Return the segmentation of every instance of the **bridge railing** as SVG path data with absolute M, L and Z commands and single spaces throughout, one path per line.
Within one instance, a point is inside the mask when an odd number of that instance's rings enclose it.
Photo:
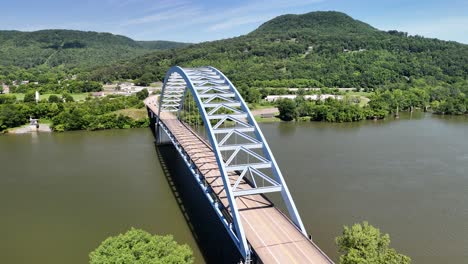
M 197 115 L 195 126 L 202 125 L 206 134 L 206 139 L 215 155 L 228 201 L 232 219 L 230 224 L 224 215 L 221 220 L 226 221 L 228 230 L 233 231 L 233 238 L 246 259 L 250 257 L 250 252 L 236 202 L 236 198 L 248 195 L 261 195 L 273 192 L 280 192 L 292 221 L 303 234 L 307 235 L 304 226 L 288 189 L 287 185 L 265 138 L 247 105 L 229 79 L 216 69 L 211 67 L 189 68 L 172 67 L 166 75 L 159 103 L 158 118 L 165 112 L 171 112 L 180 120 L 185 122 L 187 108 L 190 115 L 195 105 L 200 118 Z M 232 185 L 229 178 L 233 173 L 238 175 L 236 182 Z M 161 124 L 161 128 L 170 136 L 170 132 L 159 119 L 156 124 Z M 194 163 L 187 158 L 186 162 L 190 168 Z M 187 157 L 186 153 L 178 147 L 182 156 Z M 193 174 L 198 176 L 200 172 L 193 168 Z M 249 183 L 247 189 L 246 187 L 245 182 Z M 176 140 L 173 136 L 171 140 Z

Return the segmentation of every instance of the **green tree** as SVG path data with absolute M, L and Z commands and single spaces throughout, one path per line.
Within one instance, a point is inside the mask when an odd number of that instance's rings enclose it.
M 48 118 L 52 118 L 59 114 L 61 110 L 59 106 L 59 104 L 55 103 L 50 103 L 49 106 L 47 116 Z M 63 107 L 60 103 L 60 107 L 61 105 L 63 110 Z
M 0 97 L 0 104 L 11 104 L 16 102 L 16 96 L 14 95 L 5 94 L 1 94 Z
M 186 245 L 180 245 L 174 241 L 172 236 L 154 236 L 145 231 L 133 228 L 125 233 L 114 237 L 110 237 L 103 241 L 99 247 L 89 254 L 91 264 L 123 263 L 146 264 L 177 264 L 188 264 L 193 263 L 194 258 L 191 249 Z
M 404 255 L 397 253 L 394 248 L 389 248 L 390 238 L 388 234 L 381 234 L 380 230 L 370 225 L 366 222 L 355 224 L 350 228 L 345 226 L 342 236 L 336 237 L 336 242 L 339 248 L 339 252 L 343 254 L 340 257 L 340 264 L 407 264 L 411 263 L 411 259 Z
M 74 102 L 74 98 L 68 93 L 65 93 L 62 95 L 62 99 L 63 98 L 65 102 Z
M 149 95 L 149 93 L 147 89 L 146 88 L 136 93 L 136 95 L 139 100 L 143 100 L 147 98 Z
M 35 102 L 35 92 L 33 91 L 29 91 L 31 92 L 27 92 L 24 97 L 23 101 L 26 102 Z
M 5 129 L 14 127 L 22 125 L 26 123 L 27 121 L 29 110 L 28 106 L 24 105 L 11 104 L 7 104 L 5 105 L 0 105 L 0 131 L 3 131 Z
M 145 73 L 140 77 L 141 78 L 137 80 L 137 84 L 140 85 L 145 86 L 149 86 L 151 82 L 152 82 L 154 78 L 153 74 L 149 73 Z
M 298 112 L 296 107 L 296 103 L 294 100 L 288 99 L 282 99 L 284 100 L 279 100 L 278 105 L 279 115 L 280 119 L 284 120 L 285 121 L 290 121 L 298 118 Z
M 61 99 L 56 95 L 50 95 L 48 99 L 48 102 L 51 103 L 60 103 L 61 101 Z

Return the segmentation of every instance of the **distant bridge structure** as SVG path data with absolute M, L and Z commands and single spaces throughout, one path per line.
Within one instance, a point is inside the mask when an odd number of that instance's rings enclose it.
M 173 144 L 221 221 L 243 258 L 243 263 L 333 263 L 327 255 L 307 237 L 307 233 L 282 173 L 264 136 L 247 105 L 235 87 L 225 75 L 214 67 L 184 68 L 176 66 L 167 71 L 160 96 L 149 97 L 145 101 L 158 144 L 168 143 Z M 289 218 L 278 209 L 265 195 L 278 192 L 288 210 Z

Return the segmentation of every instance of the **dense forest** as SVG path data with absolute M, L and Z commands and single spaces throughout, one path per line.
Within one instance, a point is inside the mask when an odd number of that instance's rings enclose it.
M 173 65 L 192 66 L 212 65 L 220 69 L 234 82 L 248 102 L 257 102 L 264 94 L 262 88 L 275 88 L 292 87 L 296 88 L 315 87 L 323 88 L 350 87 L 373 93 L 370 104 L 363 108 L 350 101 L 338 102 L 331 100 L 324 102 L 304 102 L 299 99 L 294 102 L 285 102 L 291 107 L 295 105 L 292 116 L 282 116 L 285 120 L 307 115 L 312 120 L 336 122 L 355 121 L 367 118 L 382 118 L 395 111 L 432 108 L 433 112 L 443 114 L 467 114 L 468 74 L 468 45 L 453 42 L 408 35 L 407 33 L 394 30 L 382 31 L 339 12 L 312 12 L 301 15 L 283 15 L 269 21 L 245 36 L 193 45 L 176 50 L 156 52 L 139 57 L 126 63 L 97 69 L 90 74 L 91 79 L 97 81 L 105 81 L 128 78 L 132 79 L 161 80 L 169 67 Z
M 157 41 L 137 41 L 138 44 L 143 47 L 147 49 L 154 50 L 164 50 L 178 48 L 186 47 L 192 44 L 188 43 L 170 41 L 165 41 L 159 40 Z
M 87 68 L 100 65 L 111 64 L 121 60 L 130 59 L 153 51 L 181 47 L 189 44 L 164 41 L 135 41 L 127 37 L 105 33 L 89 32 L 70 30 L 41 30 L 32 32 L 8 31 L 0 31 L 0 65 L 7 66 L 15 66 L 23 68 L 30 68 L 41 65 L 45 65 L 50 67 L 63 66 L 66 68 Z
M 278 17 L 263 24 L 256 30 L 246 35 L 234 38 L 202 43 L 175 50 L 153 52 L 121 64 L 95 69 L 90 78 L 100 81 L 105 81 L 125 78 L 136 79 L 144 75 L 149 76 L 154 80 L 162 80 L 167 69 L 172 65 L 193 66 L 211 65 L 220 69 L 236 84 L 245 84 L 251 87 L 275 86 L 275 82 L 281 83 L 288 79 L 288 86 L 296 87 L 302 85 L 306 79 L 307 84 L 316 87 L 347 87 L 374 88 L 391 86 L 404 89 L 414 86 L 413 81 L 423 78 L 431 82 L 440 82 L 448 84 L 460 83 L 466 87 L 468 72 L 468 45 L 453 42 L 408 35 L 404 32 L 394 31 L 381 31 L 340 12 L 313 12 L 301 15 L 286 15 Z

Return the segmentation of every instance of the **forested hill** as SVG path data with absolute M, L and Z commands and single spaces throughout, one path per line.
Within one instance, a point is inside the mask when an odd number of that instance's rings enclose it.
M 378 30 L 367 24 L 357 20 L 355 20 L 351 17 L 339 12 L 313 12 L 301 15 L 296 15 L 290 14 L 277 17 L 263 24 L 257 29 L 251 33 L 252 35 L 275 34 L 281 36 L 286 32 L 291 33 L 303 33 L 327 35 L 348 34 L 356 33 L 359 34 L 376 32 Z
M 257 86 L 274 86 L 280 83 L 294 86 L 359 87 L 373 87 L 393 85 L 406 85 L 414 81 L 423 79 L 428 82 L 435 83 L 439 81 L 447 83 L 466 82 L 468 74 L 468 45 L 417 36 L 410 36 L 406 33 L 397 31 L 380 31 L 365 23 L 354 19 L 343 13 L 331 11 L 327 12 L 313 12 L 301 15 L 283 15 L 266 22 L 256 30 L 246 35 L 234 38 L 198 44 L 172 51 L 160 51 L 145 55 L 124 64 L 101 68 L 94 71 L 92 77 L 97 80 L 108 80 L 122 78 L 137 79 L 144 75 L 145 79 L 161 80 L 169 67 L 173 65 L 191 66 L 212 65 L 220 69 L 236 83 Z
M 191 45 L 190 43 L 177 42 L 171 41 L 165 41 L 160 40 L 156 41 L 137 41 L 138 44 L 143 47 L 148 49 L 155 50 L 163 50 L 177 48 L 185 47 Z
M 70 30 L 41 30 L 32 32 L 8 31 L 0 31 L 0 65 L 7 66 L 16 66 L 25 68 L 29 68 L 41 65 L 56 66 L 63 65 L 69 68 L 76 67 L 87 67 L 105 64 L 110 64 L 122 59 L 130 59 L 147 53 L 157 49 L 167 49 L 179 47 L 187 44 L 183 43 L 161 41 L 141 42 L 135 41 L 127 37 L 105 33 L 90 32 Z

